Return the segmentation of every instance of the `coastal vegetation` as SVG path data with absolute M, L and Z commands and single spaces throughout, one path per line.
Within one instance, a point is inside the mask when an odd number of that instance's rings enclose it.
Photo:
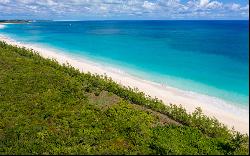
M 161 100 L 146 95 L 137 89 L 121 86 L 105 75 L 97 75 L 89 73 L 83 73 L 68 64 L 61 65 L 55 60 L 42 58 L 39 54 L 32 50 L 13 46 L 0 41 L 0 150 L 0 154 L 198 154 L 219 154 L 232 155 L 236 154 L 245 155 L 249 155 L 249 139 L 248 135 L 231 130 L 214 118 L 209 117 L 203 114 L 201 109 L 197 108 L 195 112 L 189 114 L 185 109 L 180 106 L 172 105 L 165 105 Z

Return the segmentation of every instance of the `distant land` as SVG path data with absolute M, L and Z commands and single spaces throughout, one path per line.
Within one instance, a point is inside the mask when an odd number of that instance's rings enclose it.
M 47 22 L 52 20 L 0 20 L 0 24 L 9 23 L 24 23 L 37 22 Z
M 3 23 L 27 23 L 32 21 L 30 20 L 0 20 L 0 24 Z

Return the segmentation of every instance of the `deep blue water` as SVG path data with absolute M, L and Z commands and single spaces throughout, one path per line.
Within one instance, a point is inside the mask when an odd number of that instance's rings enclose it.
M 248 21 L 73 21 L 65 22 L 36 22 L 28 24 L 7 25 L 6 29 L 0 29 L 0 33 L 3 33 L 24 42 L 40 43 L 67 51 L 80 56 L 85 56 L 94 60 L 111 64 L 122 69 L 131 74 L 142 78 L 176 87 L 184 90 L 197 92 L 216 97 L 244 106 L 248 107 L 249 103 L 248 96 L 249 98 L 249 43 L 249 26 Z

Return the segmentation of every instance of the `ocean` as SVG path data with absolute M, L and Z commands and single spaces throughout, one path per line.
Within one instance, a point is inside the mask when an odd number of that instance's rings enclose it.
M 32 43 L 45 45 L 54 48 L 58 49 L 79 57 L 86 57 L 92 60 L 121 70 L 129 74 L 137 77 L 184 90 L 193 93 L 199 93 L 220 99 L 237 106 L 248 109 L 249 105 L 249 28 L 248 21 L 198 21 L 193 21 L 62 21 L 34 22 L 26 24 L 10 24 L 0 29 L 0 33 L 25 43 Z

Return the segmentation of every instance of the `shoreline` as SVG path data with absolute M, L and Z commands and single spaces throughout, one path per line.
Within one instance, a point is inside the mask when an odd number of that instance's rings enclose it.
M 35 44 L 31 44 L 21 43 L 6 36 L 0 34 L 0 40 L 12 45 L 33 49 L 39 53 L 42 57 L 47 58 L 53 58 L 57 60 L 60 64 L 68 62 L 69 64 L 78 69 L 82 72 L 88 72 L 95 73 L 101 75 L 105 74 L 113 80 L 118 83 L 125 86 L 135 87 L 146 94 L 152 97 L 156 97 L 162 100 L 166 104 L 173 103 L 171 104 L 181 105 L 189 112 L 193 112 L 196 107 L 201 107 L 204 114 L 208 116 L 217 118 L 220 122 L 226 125 L 231 129 L 234 125 L 234 129 L 240 132 L 249 134 L 249 111 L 226 103 L 225 101 L 209 96 L 191 92 L 185 91 L 179 89 L 149 81 L 141 79 L 124 72 L 120 72 L 114 68 L 110 67 L 103 67 L 102 65 L 87 59 L 83 57 L 79 58 L 75 56 L 56 49 Z

